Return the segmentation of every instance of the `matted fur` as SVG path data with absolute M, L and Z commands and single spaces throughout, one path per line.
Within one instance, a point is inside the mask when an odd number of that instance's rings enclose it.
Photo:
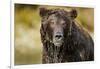
M 41 23 L 40 33 L 41 35 L 41 40 L 43 44 L 43 55 L 42 59 L 43 58 L 42 62 L 45 63 L 55 63 L 70 62 L 85 61 L 93 61 L 94 59 L 94 44 L 92 39 L 90 35 L 84 30 L 82 26 L 78 25 L 78 23 L 73 19 L 76 18 L 77 14 L 74 13 L 76 13 L 75 9 L 73 12 L 67 13 L 69 12 L 62 9 L 52 9 L 50 10 L 43 8 L 40 9 Z M 50 28 L 49 29 L 48 21 L 47 21 L 49 16 L 53 15 L 51 14 L 60 14 L 57 16 L 62 16 L 62 18 L 66 20 L 67 17 L 69 17 L 69 18 L 72 22 L 67 25 L 66 29 L 64 29 L 64 42 L 62 46 L 58 47 L 54 45 L 51 38 L 52 38 L 52 32 Z M 72 15 L 69 14 L 73 13 L 72 14 Z

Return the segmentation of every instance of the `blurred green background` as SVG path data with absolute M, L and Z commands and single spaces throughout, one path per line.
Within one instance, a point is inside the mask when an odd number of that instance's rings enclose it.
M 14 54 L 15 52 L 14 56 L 15 54 L 14 59 L 15 65 L 30 64 L 41 64 L 42 62 L 42 45 L 40 37 L 40 29 L 41 19 L 39 15 L 39 7 L 44 7 L 52 9 L 55 8 L 59 8 L 63 9 L 62 8 L 66 10 L 71 10 L 69 9 L 75 8 L 78 12 L 78 16 L 76 20 L 85 28 L 86 28 L 93 38 L 94 26 L 94 9 L 92 8 L 82 8 L 76 7 L 78 8 L 73 7 L 59 6 L 45 6 L 37 5 L 21 4 L 15 4 L 14 14 L 15 16 L 14 15 L 15 29 L 15 33 L 14 31 L 15 35 L 14 37 L 15 39 L 15 45 L 14 49 L 15 47 L 14 52 L 15 50 Z

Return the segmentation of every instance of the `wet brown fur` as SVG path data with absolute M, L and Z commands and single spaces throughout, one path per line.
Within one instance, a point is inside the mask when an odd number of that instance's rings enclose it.
M 79 25 L 74 19 L 70 18 L 72 20 L 72 24 L 68 24 L 65 30 L 64 44 L 60 47 L 53 46 L 55 45 L 53 44 L 51 39 L 52 37 L 51 31 L 49 27 L 46 22 L 47 22 L 48 17 L 52 14 L 58 13 L 58 14 L 63 16 L 63 18 L 66 18 L 66 14 L 68 18 L 69 14 L 64 12 L 68 12 L 62 9 L 58 9 L 46 10 L 43 8 L 41 9 L 40 10 L 40 16 L 42 17 L 41 22 L 40 35 L 41 33 L 41 40 L 43 44 L 43 55 L 42 59 L 43 58 L 42 62 L 45 63 L 55 63 L 70 62 L 85 61 L 93 61 L 94 59 L 94 45 L 93 41 L 91 37 L 88 33 L 88 32 L 85 31 L 82 26 Z M 47 13 L 49 14 L 46 14 Z

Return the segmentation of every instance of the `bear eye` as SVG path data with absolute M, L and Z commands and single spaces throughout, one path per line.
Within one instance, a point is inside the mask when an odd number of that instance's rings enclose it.
M 66 25 L 66 23 L 64 22 L 60 23 L 63 25 Z
M 55 26 L 55 22 L 54 21 L 50 21 L 49 25 L 51 25 L 49 26 L 53 28 Z
M 66 22 L 63 20 L 61 20 L 61 25 L 66 25 Z
M 51 20 L 50 24 L 54 24 L 53 20 L 52 22 Z
M 54 22 L 51 22 L 51 24 L 54 24 Z

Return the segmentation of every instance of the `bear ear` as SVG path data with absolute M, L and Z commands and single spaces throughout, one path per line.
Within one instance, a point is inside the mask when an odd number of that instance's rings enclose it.
M 70 15 L 72 19 L 75 19 L 77 17 L 77 13 L 76 9 L 72 9 L 70 12 Z
M 45 16 L 48 12 L 49 11 L 45 8 L 43 7 L 38 9 L 40 9 L 39 15 L 40 14 L 41 17 Z

